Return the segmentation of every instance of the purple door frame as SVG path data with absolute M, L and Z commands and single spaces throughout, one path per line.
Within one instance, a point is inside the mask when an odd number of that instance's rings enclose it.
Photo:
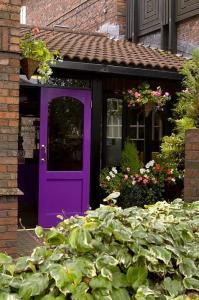
M 55 226 L 59 221 L 56 216 L 62 214 L 66 217 L 69 217 L 76 214 L 83 215 L 89 206 L 90 174 L 90 150 L 91 128 L 91 90 L 49 88 L 41 88 L 41 99 L 40 122 L 40 145 L 39 168 L 39 211 L 38 222 L 41 226 L 46 227 Z M 83 133 L 83 167 L 81 171 L 47 171 L 47 163 L 44 159 L 44 150 L 48 153 L 47 144 L 48 146 L 48 107 L 50 102 L 54 99 L 60 97 L 65 97 L 63 96 L 75 98 L 83 104 L 84 108 Z

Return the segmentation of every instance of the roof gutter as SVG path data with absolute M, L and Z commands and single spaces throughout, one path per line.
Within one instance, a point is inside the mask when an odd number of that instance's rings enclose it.
M 154 69 L 149 69 L 133 67 L 119 66 L 104 64 L 89 63 L 72 61 L 68 61 L 64 60 L 66 61 L 58 62 L 51 67 L 59 69 L 64 69 L 76 71 L 83 71 L 96 73 L 105 74 L 124 75 L 129 76 L 143 77 L 152 78 L 177 80 L 177 81 L 182 79 L 182 75 L 175 71 L 160 70 Z

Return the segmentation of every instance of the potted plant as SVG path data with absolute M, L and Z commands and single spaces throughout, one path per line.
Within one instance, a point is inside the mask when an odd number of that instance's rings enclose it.
M 36 35 L 40 32 L 38 28 L 33 28 L 32 33 L 28 33 L 24 35 L 24 36 L 20 41 L 20 47 L 22 59 L 21 60 L 21 66 L 28 79 L 30 79 L 33 74 L 35 74 L 36 69 L 39 74 L 42 82 L 46 82 L 49 78 L 52 73 L 52 68 L 51 70 L 50 64 L 54 64 L 56 60 L 60 58 L 59 54 L 57 51 L 53 52 L 50 52 L 46 45 L 45 41 L 42 40 L 38 38 L 36 38 Z
M 143 107 L 144 105 L 145 111 L 145 115 L 148 116 L 152 109 L 159 110 L 163 110 L 164 105 L 165 106 L 166 102 L 170 100 L 170 94 L 167 92 L 163 93 L 163 92 L 160 86 L 158 86 L 155 91 L 151 89 L 149 84 L 145 82 L 140 85 L 139 85 L 137 89 L 135 88 L 129 89 L 125 94 L 124 92 L 124 97 L 128 104 L 128 108 L 134 108 Z

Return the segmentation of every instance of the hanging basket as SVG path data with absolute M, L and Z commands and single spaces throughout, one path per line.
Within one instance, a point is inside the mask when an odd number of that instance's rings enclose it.
M 148 117 L 151 112 L 153 108 L 153 105 L 150 103 L 146 103 L 144 106 L 145 113 L 145 117 Z
M 40 62 L 29 58 L 24 58 L 20 61 L 21 67 L 22 69 L 28 79 L 30 80 L 31 77 L 35 72 L 39 66 Z

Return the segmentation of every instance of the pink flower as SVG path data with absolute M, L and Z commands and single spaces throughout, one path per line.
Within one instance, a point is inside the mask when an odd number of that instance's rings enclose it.
M 171 95 L 167 92 L 165 92 L 164 96 L 167 97 L 169 97 Z
M 139 177 L 138 180 L 138 182 L 141 182 L 142 181 L 142 177 Z
M 153 177 L 152 180 L 153 183 L 156 184 L 157 184 L 157 181 L 155 177 Z
M 148 181 L 147 179 L 144 179 L 143 182 L 145 185 L 149 182 Z
M 137 100 L 141 95 L 139 94 L 141 93 L 136 92 L 135 93 L 134 95 Z
M 129 88 L 128 93 L 132 95 L 133 94 L 133 90 L 131 88 L 130 90 Z
M 128 180 L 128 175 L 126 173 L 124 176 L 124 180 Z

